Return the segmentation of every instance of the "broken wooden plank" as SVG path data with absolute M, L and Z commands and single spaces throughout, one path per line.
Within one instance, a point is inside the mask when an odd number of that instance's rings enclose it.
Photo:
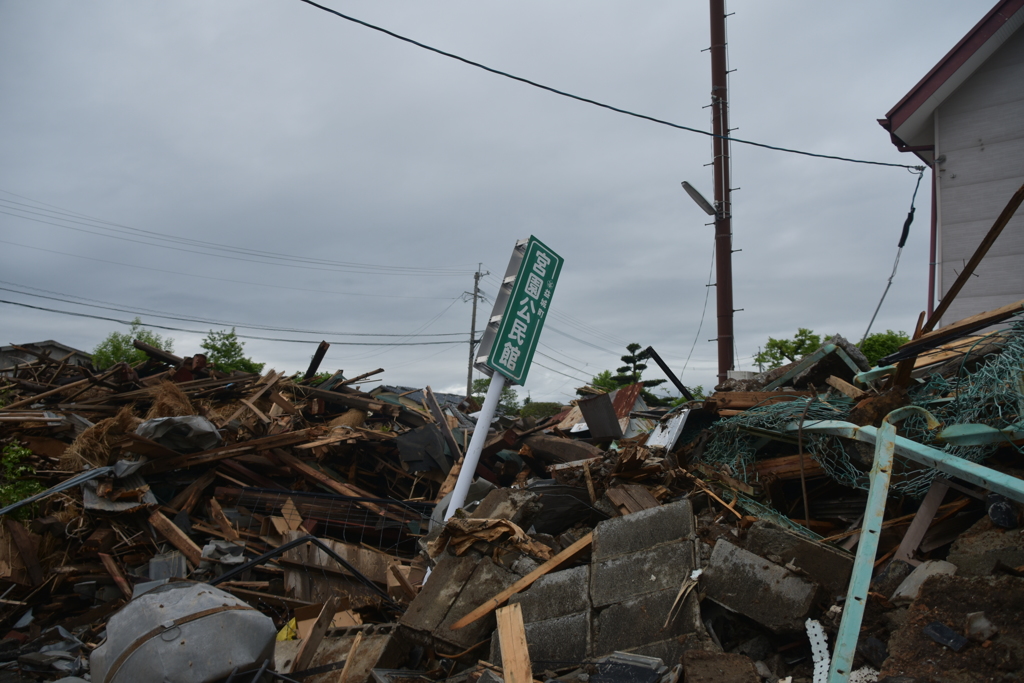
M 937 511 L 949 488 L 944 478 L 936 478 L 932 482 L 920 506 L 895 553 L 893 559 L 900 560 L 915 566 L 921 563 L 913 557 L 913 556 L 933 521 Z
M 36 543 L 34 543 L 29 533 L 19 521 L 6 517 L 5 523 L 28 573 L 29 579 L 33 586 L 40 586 L 44 581 L 44 576 L 38 559 Z
M 388 565 L 388 569 L 395 578 L 398 583 L 398 586 L 407 597 L 412 601 L 416 596 L 416 590 L 410 582 L 409 584 L 409 579 L 402 572 L 402 568 L 393 562 Z
M 156 511 L 149 517 L 149 521 L 153 526 L 167 541 L 184 554 L 186 558 L 195 568 L 200 565 L 202 558 L 202 551 L 186 534 L 161 512 Z
M 624 515 L 659 506 L 659 502 L 650 493 L 646 488 L 640 485 L 633 484 L 631 485 L 620 485 L 607 490 L 606 494 L 613 504 L 619 509 L 620 513 Z
M 531 665 L 522 613 L 522 607 L 520 603 L 515 603 L 497 610 L 496 616 L 504 679 L 506 683 L 532 683 L 533 679 Z
M 296 473 L 314 483 L 321 484 L 342 495 L 358 498 L 374 498 L 370 494 L 356 487 L 341 483 L 300 460 L 296 457 L 277 448 L 274 452 L 275 457 L 290 468 Z M 368 501 L 355 501 L 356 504 L 377 514 L 404 523 L 405 519 L 386 510 L 375 504 Z
M 272 435 L 247 441 L 239 444 L 233 444 L 175 458 L 148 463 L 142 468 L 141 473 L 146 474 L 156 473 L 181 468 L 186 468 L 244 454 L 299 444 L 320 434 L 322 427 L 312 427 L 306 429 Z
M 805 476 L 810 477 L 821 476 L 825 474 L 824 470 L 818 462 L 808 453 L 795 455 L 784 456 L 756 461 L 753 466 L 759 478 L 775 478 L 781 480 L 799 479 L 801 470 L 800 460 L 802 459 Z
M 353 641 L 346 658 L 344 666 L 338 678 L 338 683 L 348 683 L 349 679 L 351 675 L 352 663 L 356 661 L 356 654 L 363 638 L 363 632 L 359 631 Z
M 236 541 L 240 539 L 238 532 L 234 528 L 229 519 L 228 519 L 216 498 L 211 497 L 209 502 L 210 506 L 211 516 L 229 541 Z
M 336 595 L 332 595 L 325 603 L 308 636 L 303 639 L 289 673 L 296 673 L 307 669 L 331 624 L 338 607 L 339 599 Z
M 557 569 L 563 564 L 573 558 L 579 553 L 590 546 L 593 540 L 592 531 L 563 550 L 531 572 L 504 590 L 500 592 L 454 623 L 450 628 L 454 630 L 460 629 L 489 614 L 501 606 L 512 596 L 526 589 L 541 577 Z
M 126 599 L 130 601 L 132 599 L 133 591 L 114 559 L 109 555 L 105 553 L 100 553 L 99 557 L 102 563 Z
M 841 393 L 850 398 L 855 400 L 859 400 L 867 396 L 868 392 L 859 389 L 853 385 L 838 377 L 834 376 L 830 376 L 826 381 L 828 385 L 836 389 Z
M 209 470 L 191 483 L 182 491 L 175 496 L 168 504 L 169 507 L 179 512 L 183 511 L 187 513 L 191 513 L 205 489 L 216 479 L 216 472 L 213 470 Z
M 714 403 L 716 409 L 747 409 L 757 406 L 771 405 L 776 403 L 790 401 L 811 396 L 814 392 L 806 391 L 770 391 L 752 392 L 729 391 L 725 392 L 715 392 L 707 400 Z

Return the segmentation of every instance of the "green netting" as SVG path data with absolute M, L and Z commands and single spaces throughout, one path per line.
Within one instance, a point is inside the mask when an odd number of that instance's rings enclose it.
M 978 359 L 967 353 L 955 374 L 936 374 L 910 391 L 911 404 L 925 407 L 946 427 L 959 424 L 983 424 L 999 429 L 1024 422 L 1024 322 L 1017 321 L 1007 330 L 986 335 L 971 350 L 993 345 L 999 350 Z M 796 433 L 786 431 L 786 425 L 802 420 L 807 427 L 821 420 L 847 420 L 853 404 L 847 400 L 799 398 L 791 401 L 755 407 L 733 417 L 721 420 L 711 428 L 712 435 L 697 459 L 702 462 L 727 464 L 737 478 L 749 483 L 757 478 L 753 465 L 767 437 L 796 444 Z M 867 490 L 873 450 L 870 446 L 831 436 L 804 432 L 803 449 L 817 461 L 831 478 L 850 487 Z M 998 445 L 956 446 L 937 442 L 921 417 L 913 416 L 899 424 L 899 435 L 975 462 L 981 461 L 995 450 Z M 890 487 L 891 492 L 918 497 L 925 493 L 937 471 L 897 456 Z

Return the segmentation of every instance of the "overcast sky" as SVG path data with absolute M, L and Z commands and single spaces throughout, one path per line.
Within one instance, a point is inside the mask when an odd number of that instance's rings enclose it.
M 145 323 L 195 331 L 155 330 L 173 338 L 176 353 L 192 355 L 206 331 L 237 325 L 238 334 L 300 340 L 306 343 L 246 339 L 246 353 L 282 371 L 304 370 L 319 339 L 333 342 L 322 369 L 344 369 L 347 377 L 384 366 L 386 383 L 457 392 L 465 388 L 473 272 L 483 263 L 483 293 L 493 296 L 516 240 L 534 234 L 566 259 L 537 357 L 521 396 L 566 402 L 595 372 L 615 368 L 627 342 L 653 345 L 688 384 L 715 384 L 715 291 L 708 288 L 714 228 L 679 186 L 686 179 L 711 198 L 711 139 L 573 101 L 439 56 L 294 0 L 98 1 L 0 0 L 0 300 L 123 320 L 139 315 Z M 994 0 L 885 0 L 849 2 L 735 0 L 728 5 L 731 120 L 738 138 L 815 152 L 910 165 L 918 159 L 898 152 L 877 122 L 985 13 Z M 734 145 L 734 279 L 738 368 L 752 369 L 752 356 L 768 337 L 792 336 L 799 326 L 859 339 L 885 286 L 916 180 L 906 169 L 844 163 Z M 611 105 L 709 131 L 708 3 L 692 1 L 323 2 L 337 11 L 504 71 Z M 918 213 L 896 279 L 873 330 L 911 330 L 926 302 L 929 178 L 917 198 Z M 2 303 L 0 344 L 54 339 L 87 351 L 122 324 Z M 478 330 L 491 309 L 488 302 L 478 311 Z M 355 346 L 386 341 L 414 346 Z M 154 312 L 209 323 L 158 318 Z

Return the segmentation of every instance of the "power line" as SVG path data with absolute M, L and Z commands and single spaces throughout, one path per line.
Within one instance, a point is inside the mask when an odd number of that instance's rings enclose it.
M 220 327 L 238 327 L 248 329 L 306 334 L 369 337 L 415 337 L 419 336 L 440 337 L 463 336 L 463 333 L 439 333 L 417 334 L 383 333 L 356 333 L 254 325 L 240 322 L 227 322 L 195 317 L 189 317 L 158 310 L 135 307 L 71 295 L 0 280 L 0 283 L 21 287 L 47 293 L 38 294 L 0 286 L 0 291 L 4 291 L 77 305 L 119 312 L 137 314 L 141 313 L 167 319 L 208 324 Z M 89 300 L 95 303 L 82 303 Z
M 425 44 L 369 23 L 344 14 L 310 0 L 299 1 L 346 20 L 385 34 L 389 36 L 421 48 L 497 75 L 513 80 L 562 96 L 622 114 L 673 128 L 733 142 L 777 151 L 818 158 L 872 165 L 914 169 L 919 167 L 901 164 L 858 159 L 821 154 L 786 148 L 720 135 L 660 119 L 610 105 L 561 90 L 487 66 L 483 64 Z
M 66 311 L 0 299 L 0 304 L 5 304 L 65 315 L 114 322 L 126 325 L 132 325 L 134 321 L 129 321 L 79 312 Z M 331 345 L 352 346 L 365 346 L 380 347 L 403 346 L 447 345 L 465 343 L 461 341 L 392 342 L 362 342 L 328 341 Z M 290 343 L 313 344 L 312 340 L 303 340 L 236 334 L 238 338 Z M 142 323 L 146 327 L 165 330 L 207 335 L 208 331 L 196 330 L 153 324 Z
M 694 350 L 699 338 L 706 312 L 714 269 L 715 253 L 715 246 L 713 243 L 711 263 L 708 282 L 706 286 L 706 294 L 701 317 L 695 337 L 694 341 L 683 367 L 679 374 L 680 382 L 683 376 L 692 356 Z
M 419 299 L 442 300 L 450 300 L 454 297 L 439 297 L 400 295 L 370 294 L 320 289 L 304 288 L 261 282 L 237 280 L 182 272 L 103 259 L 22 244 L 0 239 L 0 243 L 48 253 L 144 270 L 148 272 L 157 272 L 237 284 L 249 285 L 294 291 L 309 292 L 320 294 L 336 294 L 346 296 L 352 296 L 380 298 Z
M 210 256 L 223 259 L 305 270 L 316 270 L 332 272 L 345 271 L 363 273 L 375 273 L 364 268 L 354 268 L 342 266 L 332 267 L 319 267 L 310 263 L 303 265 L 292 263 L 277 263 L 272 260 L 259 260 L 197 250 L 145 241 L 117 235 L 103 233 L 53 222 L 0 210 L 1 214 L 49 225 L 65 229 L 108 238 L 182 252 Z M 428 271 L 420 272 L 409 272 L 375 271 L 379 273 L 385 273 L 391 275 L 405 275 L 421 277 L 430 276 L 443 276 L 464 275 L 464 272 L 452 273 L 441 273 Z M 65 219 L 58 219 L 85 225 L 89 227 L 101 227 Z M 260 256 L 257 258 L 268 258 Z
M 540 363 L 536 361 L 533 361 L 533 364 L 550 371 L 560 375 L 568 377 L 576 381 L 589 382 L 588 380 L 581 379 L 553 369 Z
M 425 274 L 452 276 L 460 276 L 473 271 L 467 271 L 450 267 L 429 268 L 337 261 L 327 259 L 299 256 L 211 242 L 148 230 L 100 219 L 56 205 L 45 203 L 23 195 L 0 189 L 0 192 L 32 202 L 34 204 L 26 204 L 7 199 L 0 198 L 0 202 L 4 203 L 6 208 L 48 218 L 75 223 L 89 227 L 127 234 L 133 234 L 150 239 L 233 252 L 265 259 L 334 266 L 339 268 L 352 269 L 362 272 Z M 35 220 L 42 223 L 46 222 L 15 214 L 8 214 L 28 220 Z M 66 217 L 81 218 L 90 222 L 77 221 Z M 49 223 L 58 227 L 73 229 L 68 226 Z

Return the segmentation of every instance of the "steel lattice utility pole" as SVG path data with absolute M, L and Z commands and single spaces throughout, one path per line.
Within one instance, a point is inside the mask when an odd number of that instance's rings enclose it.
M 710 0 L 712 87 L 714 196 L 716 214 L 715 229 L 716 286 L 718 326 L 718 379 L 720 383 L 726 381 L 728 371 L 733 368 L 734 356 L 732 269 L 730 155 L 728 118 L 728 75 L 725 18 L 725 0 Z

